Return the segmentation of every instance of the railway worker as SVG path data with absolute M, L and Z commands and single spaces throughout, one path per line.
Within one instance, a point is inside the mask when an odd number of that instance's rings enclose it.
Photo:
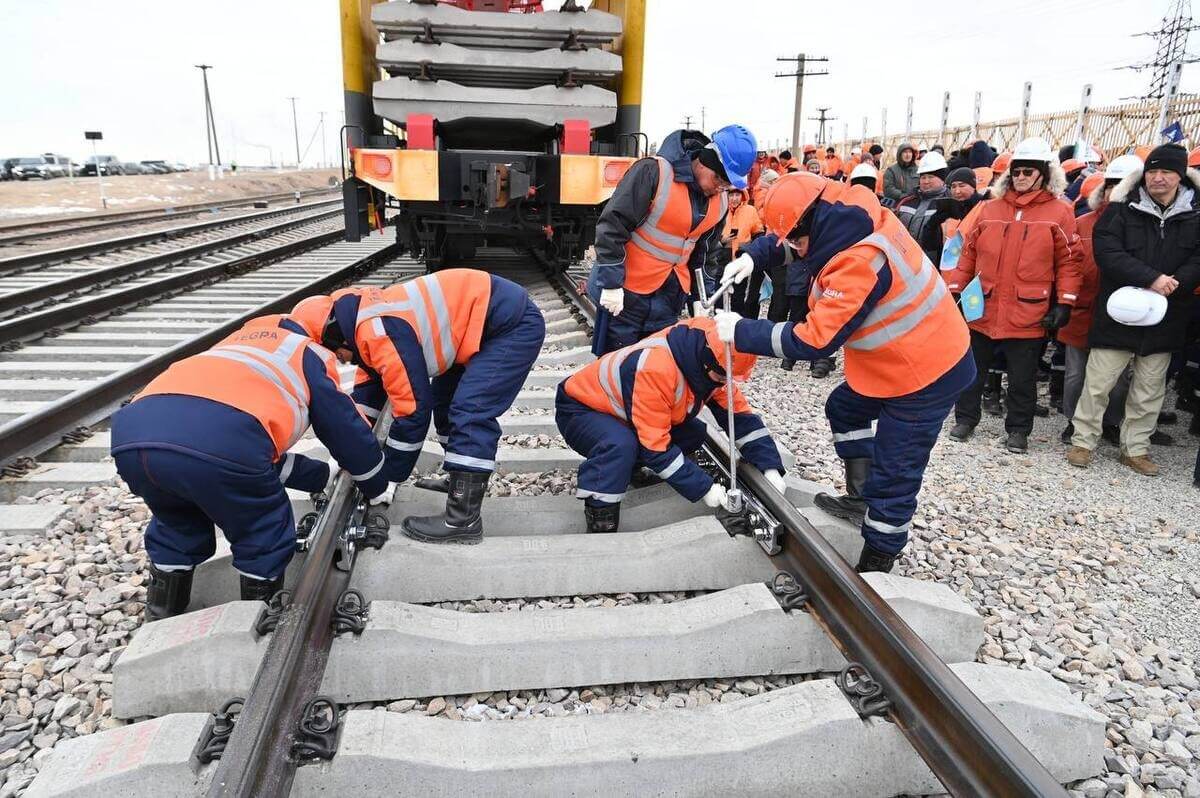
M 966 326 L 936 270 L 894 214 L 882 208 L 870 190 L 805 175 L 781 178 L 767 198 L 762 217 L 769 233 L 728 266 L 722 279 L 741 280 L 788 252 L 794 252 L 812 280 L 807 319 L 798 324 L 742 319 L 730 312 L 716 315 L 719 338 L 734 342 L 739 351 L 805 360 L 829 356 L 844 346 L 846 379 L 827 397 L 826 408 L 836 450 L 845 467 L 846 495 L 819 494 L 814 501 L 826 512 L 860 523 L 864 544 L 857 566 L 858 571 L 890 571 L 907 540 L 925 467 L 943 423 L 960 392 L 972 384 L 976 375 Z
M 840 181 L 843 176 L 845 168 L 842 159 L 837 155 L 834 147 L 830 146 L 826 148 L 824 157 L 821 167 L 821 174 L 827 178 Z
M 923 249 L 934 264 L 940 267 L 945 242 L 951 240 L 955 234 L 961 232 L 964 239 L 974 218 L 969 215 L 985 198 L 977 190 L 976 172 L 968 167 L 960 167 L 947 174 L 948 195 L 937 201 L 935 212 L 924 227 L 920 241 Z
M 389 498 L 382 453 L 369 424 L 340 389 L 334 354 L 311 341 L 305 327 L 290 315 L 272 315 L 255 319 L 207 351 L 171 365 L 112 419 L 112 450 L 118 471 L 133 492 L 143 498 L 153 515 L 145 533 L 145 547 L 150 561 L 145 616 L 148 622 L 185 612 L 189 602 L 194 568 L 215 552 L 214 524 L 220 527 L 230 544 L 243 600 L 268 600 L 282 588 L 284 570 L 295 547 L 295 525 L 286 487 L 319 492 L 331 475 L 327 464 L 287 452 L 311 425 L 334 459 L 348 470 L 373 505 Z
M 896 154 L 896 162 L 892 164 L 884 171 L 884 196 L 896 203 L 905 196 L 917 190 L 919 182 L 917 170 L 916 150 L 911 143 L 905 142 L 899 145 Z
M 762 171 L 756 184 L 754 184 L 753 193 L 753 204 L 757 210 L 761 208 L 767 191 L 779 177 L 780 173 L 772 168 L 767 168 Z
M 690 502 L 703 501 L 710 508 L 720 508 L 725 501 L 726 489 L 712 480 L 691 458 L 704 440 L 705 424 L 695 416 L 707 405 L 724 429 L 727 423 L 724 351 L 711 317 L 684 320 L 642 341 L 603 356 L 560 383 L 556 397 L 556 423 L 568 445 L 586 458 L 579 468 L 577 497 L 583 499 L 588 532 L 618 532 L 620 507 L 634 471 L 640 464 L 648 467 Z M 759 469 L 778 490 L 784 490 L 782 459 L 769 433 L 735 384 L 734 393 L 734 433 L 741 456 Z M 734 353 L 734 382 L 746 381 L 756 360 L 753 355 Z
M 728 247 L 730 260 L 738 254 L 740 248 L 762 235 L 764 230 L 757 210 L 747 202 L 747 191 L 734 189 L 728 192 L 728 201 L 729 207 L 721 239 L 722 245 Z M 739 287 L 732 297 L 733 308 L 744 316 L 757 318 L 759 313 L 762 276 L 757 274 L 758 279 L 750 281 Z
M 386 442 L 384 474 L 395 483 L 407 480 L 418 459 L 432 419 L 445 451 L 447 504 L 443 515 L 405 518 L 401 525 L 406 536 L 424 542 L 478 543 L 482 538 L 481 505 L 492 473 L 501 429 L 497 418 L 511 406 L 538 354 L 545 334 L 544 317 L 523 288 L 507 279 L 478 270 L 448 269 L 385 288 L 361 287 L 342 289 L 320 302 L 308 300 L 295 308 L 313 337 L 335 352 L 340 360 L 360 366 L 352 396 L 369 417 L 376 417 L 389 400 L 393 419 Z
M 822 171 L 821 163 L 817 158 L 813 157 L 806 160 L 804 171 L 812 174 L 821 175 Z
M 946 161 L 940 153 L 935 151 L 927 154 L 918 164 L 918 184 L 916 189 L 899 200 L 893 210 L 914 240 L 921 244 L 927 255 L 933 263 L 937 264 L 940 258 L 940 248 L 937 252 L 930 248 L 925 248 L 925 231 L 936 213 L 940 200 L 949 196 L 949 192 L 946 181 L 949 174 Z
M 593 349 L 596 354 L 617 350 L 676 322 L 692 289 L 693 270 L 703 267 L 716 274 L 721 253 L 720 236 L 727 209 L 727 189 L 746 189 L 746 176 L 757 154 L 756 138 L 744 127 L 731 125 L 715 132 L 711 140 L 698 131 L 678 130 L 666 137 L 656 156 L 636 161 L 622 178 L 600 216 L 596 229 L 596 262 L 588 279 L 588 292 L 600 309 Z

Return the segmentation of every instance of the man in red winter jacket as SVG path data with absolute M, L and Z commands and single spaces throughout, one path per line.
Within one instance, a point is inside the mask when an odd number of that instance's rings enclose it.
M 983 316 L 969 324 L 978 377 L 974 385 L 961 394 L 955 409 L 955 424 L 949 435 L 955 441 L 967 441 L 980 419 L 983 385 L 996 348 L 1006 353 L 1009 377 L 1006 449 L 1015 453 L 1026 452 L 1035 413 L 1037 366 L 1046 333 L 1066 326 L 1081 285 L 1079 244 L 1073 212 L 1060 198 L 1067 183 L 1050 145 L 1038 137 L 1021 142 L 1016 148 L 1008 171 L 993 188 L 993 198 L 979 206 L 975 225 L 968 233 L 957 269 L 944 273 L 949 290 L 958 294 L 978 275 L 985 301 Z

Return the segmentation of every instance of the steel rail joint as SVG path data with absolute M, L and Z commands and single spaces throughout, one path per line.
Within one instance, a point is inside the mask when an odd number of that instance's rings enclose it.
M 808 598 L 807 608 L 849 661 L 861 662 L 880 684 L 892 704 L 888 714 L 946 789 L 956 795 L 1043 798 L 1047 796 L 1066 796 L 1066 791 L 1038 760 L 881 597 L 854 570 L 795 507 L 765 479 L 761 471 L 743 460 L 738 463 L 738 480 L 782 524 L 781 551 L 774 559 L 781 569 L 793 573 Z M 595 319 L 595 306 L 559 273 L 559 286 L 591 321 Z M 716 462 L 728 461 L 728 440 L 707 430 L 705 445 Z

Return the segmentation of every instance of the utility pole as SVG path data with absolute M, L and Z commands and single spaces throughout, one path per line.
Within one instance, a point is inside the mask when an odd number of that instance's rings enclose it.
M 795 57 L 777 57 L 777 61 L 796 63 L 796 68 L 794 72 L 784 73 L 776 73 L 775 77 L 796 77 L 793 123 L 792 150 L 799 151 L 802 146 L 801 136 L 802 104 L 804 78 L 808 76 L 819 76 L 828 75 L 828 71 L 814 72 L 806 72 L 806 63 L 811 62 L 828 62 L 829 58 L 821 57 L 807 57 L 804 53 L 800 53 Z
M 214 152 L 215 154 L 215 166 L 219 167 L 221 163 L 217 133 L 212 107 L 211 98 L 207 77 L 207 72 L 213 66 L 205 64 L 199 64 L 194 66 L 202 71 L 202 76 L 205 106 L 206 132 L 206 139 L 208 147 L 208 161 L 211 180 L 214 167 Z
M 326 145 L 326 134 L 324 120 L 325 112 L 320 110 L 320 132 L 322 148 L 322 168 L 328 168 Z
M 816 145 L 822 145 L 826 143 L 825 134 L 827 122 L 835 121 L 837 117 L 827 117 L 826 112 L 832 109 L 829 107 L 818 107 L 819 116 L 808 118 L 813 121 L 818 121 L 819 126 L 816 138 Z
M 683 126 L 685 130 L 690 130 L 692 117 L 690 114 L 685 114 L 683 121 Z
M 296 167 L 298 171 L 300 168 L 300 159 L 301 161 L 298 139 L 298 128 L 296 112 L 296 97 L 287 97 L 291 102 L 292 107 L 294 135 L 296 158 Z
M 706 107 L 702 105 L 701 112 L 701 132 L 707 131 L 706 118 Z

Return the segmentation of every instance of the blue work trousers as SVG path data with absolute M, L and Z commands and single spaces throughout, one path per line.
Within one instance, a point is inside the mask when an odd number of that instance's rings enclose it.
M 491 472 L 496 468 L 495 460 L 501 428 L 497 419 L 512 406 L 538 356 L 545 334 L 545 320 L 533 301 L 526 299 L 526 309 L 509 329 L 486 332 L 479 351 L 465 364 L 455 366 L 430 382 L 434 397 L 433 419 L 438 438 L 445 448 L 444 464 L 447 469 L 460 471 Z
M 843 459 L 869 459 L 873 462 L 862 494 L 868 507 L 861 533 L 867 543 L 881 552 L 897 555 L 906 544 L 926 466 L 943 424 L 961 392 L 974 383 L 976 372 L 973 357 L 969 351 L 953 368 L 929 386 L 911 394 L 883 399 L 864 396 L 843 382 L 832 391 L 826 402 L 826 413 L 833 435 L 836 453 Z
M 566 395 L 560 384 L 556 401 L 556 423 L 567 444 L 585 458 L 577 473 L 577 495 L 589 506 L 601 506 L 621 503 L 628 488 L 634 471 L 639 465 L 640 443 L 636 432 L 631 425 L 611 415 L 594 410 Z M 685 455 L 690 456 L 699 449 L 705 438 L 705 424 L 696 418 L 691 418 L 671 429 L 671 442 L 679 447 Z
M 593 346 L 593 351 L 597 356 L 623 348 L 676 323 L 679 319 L 689 295 L 683 289 L 673 272 L 660 288 L 649 294 L 640 294 L 624 290 L 624 309 L 615 317 L 599 306 L 600 286 L 589 281 L 588 294 L 597 305 L 598 312 L 596 335 L 604 338 Z
M 258 471 L 230 462 L 221 463 L 170 448 L 129 448 L 114 455 L 118 472 L 133 492 L 144 499 L 153 516 L 145 531 L 145 547 L 151 563 L 171 569 L 191 568 L 212 557 L 215 551 L 214 524 L 220 527 L 232 549 L 234 567 L 243 574 L 262 579 L 274 579 L 282 574 L 294 552 L 295 526 L 291 505 L 276 465 Z

